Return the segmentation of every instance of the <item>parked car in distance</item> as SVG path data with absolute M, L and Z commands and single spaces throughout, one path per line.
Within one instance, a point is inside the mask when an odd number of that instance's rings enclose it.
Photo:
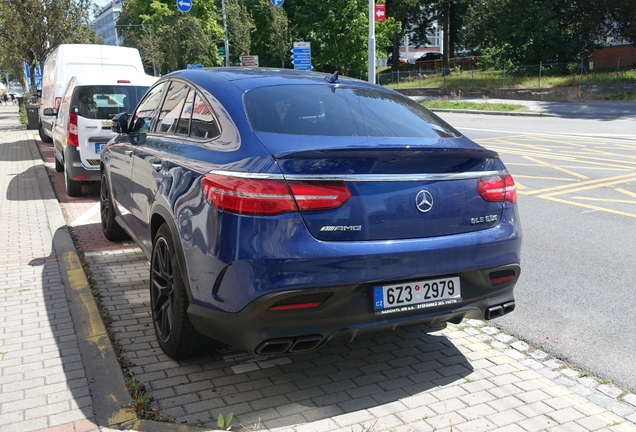
M 72 197 L 81 195 L 83 181 L 99 181 L 101 177 L 99 166 L 99 159 L 101 151 L 108 141 L 116 135 L 111 129 L 111 119 L 118 113 L 132 111 L 146 91 L 158 78 L 142 74 L 124 75 L 111 74 L 107 75 L 92 74 L 73 76 L 63 94 L 57 116 L 51 107 L 44 111 L 45 117 L 53 119 L 53 134 L 56 172 L 64 172 L 65 186 L 67 194 Z
M 423 54 L 423 55 L 416 59 L 416 64 L 422 62 L 436 60 L 442 59 L 444 55 L 440 52 L 428 52 Z
M 61 102 L 63 93 L 68 83 L 73 76 L 85 74 L 114 74 L 121 76 L 145 74 L 139 51 L 135 48 L 103 45 L 85 44 L 61 44 L 47 56 L 42 69 L 42 84 L 41 101 L 39 109 L 40 116 L 39 135 L 43 142 L 53 143 L 53 117 L 44 115 L 44 109 L 51 108 L 56 114 Z
M 119 134 L 102 150 L 100 208 L 103 233 L 111 241 L 131 236 L 150 260 L 150 311 L 158 344 L 169 357 L 180 358 L 195 355 L 221 343 L 261 355 L 307 352 L 334 338 L 417 323 L 458 323 L 465 318 L 492 320 L 515 309 L 513 289 L 520 275 L 521 234 L 514 181 L 497 153 L 479 146 L 413 100 L 394 91 L 354 79 L 286 69 L 246 68 L 212 68 L 177 71 L 164 76 L 150 89 L 132 114 L 115 116 L 112 129 Z
M 408 59 L 405 58 L 400 54 L 398 61 L 400 64 L 404 64 L 409 63 Z M 392 65 L 393 61 L 393 59 L 392 54 L 389 54 L 387 58 L 386 66 Z

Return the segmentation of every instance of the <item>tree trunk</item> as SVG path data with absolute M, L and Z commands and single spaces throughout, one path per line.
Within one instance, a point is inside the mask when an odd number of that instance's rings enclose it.
M 392 64 L 391 69 L 393 72 L 398 71 L 399 65 L 399 51 L 400 37 L 399 33 L 395 32 L 393 36 L 393 43 L 392 60 Z
M 451 6 L 450 2 L 446 2 L 443 7 L 443 71 L 443 75 L 448 75 L 449 73 L 450 32 Z

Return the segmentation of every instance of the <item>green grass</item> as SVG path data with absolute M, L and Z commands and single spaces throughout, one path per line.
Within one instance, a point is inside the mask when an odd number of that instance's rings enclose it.
M 506 72 L 505 76 L 502 70 L 492 71 L 464 71 L 454 70 L 445 77 L 437 73 L 432 75 L 420 74 L 417 69 L 401 71 L 392 75 L 386 71 L 380 72 L 380 83 L 389 88 L 446 88 L 450 89 L 469 88 L 523 88 L 577 86 L 582 85 L 605 85 L 624 84 L 636 84 L 636 69 L 626 69 L 619 72 L 618 78 L 615 70 L 596 70 L 581 74 L 572 73 L 553 75 L 545 71 L 539 84 L 538 67 L 536 71 L 527 71 L 522 74 Z
M 515 104 L 481 102 L 459 101 L 434 100 L 424 100 L 419 103 L 427 108 L 440 109 L 457 109 L 472 110 L 489 111 L 512 112 L 520 112 L 527 111 L 526 106 Z

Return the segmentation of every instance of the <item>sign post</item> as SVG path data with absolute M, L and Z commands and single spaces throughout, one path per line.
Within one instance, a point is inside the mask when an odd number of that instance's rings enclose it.
M 369 25 L 368 48 L 368 82 L 374 84 L 375 84 L 375 17 L 375 0 L 369 0 Z
M 292 57 L 292 62 L 295 70 L 310 70 L 314 68 L 311 64 L 311 42 L 293 42 Z

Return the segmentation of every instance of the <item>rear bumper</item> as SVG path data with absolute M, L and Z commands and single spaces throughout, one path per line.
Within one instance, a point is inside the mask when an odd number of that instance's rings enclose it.
M 80 157 L 80 152 L 77 147 L 67 145 L 64 150 L 65 163 L 68 176 L 73 180 L 82 181 L 97 181 L 101 180 L 100 168 L 99 165 L 88 167 L 83 164 Z
M 307 290 L 293 290 L 265 295 L 253 301 L 238 313 L 229 313 L 193 304 L 188 309 L 189 317 L 198 331 L 212 338 L 252 353 L 275 354 L 306 352 L 317 348 L 329 339 L 340 336 L 354 337 L 361 332 L 391 329 L 407 324 L 458 322 L 465 318 L 480 319 L 490 319 L 511 312 L 514 308 L 513 290 L 521 271 L 518 263 L 487 269 L 458 273 L 462 287 L 462 299 L 458 303 L 386 314 L 374 314 L 372 292 L 373 284 L 367 283 Z M 310 309 L 268 311 L 273 305 L 306 299 L 308 295 L 315 300 L 324 300 L 321 305 Z

